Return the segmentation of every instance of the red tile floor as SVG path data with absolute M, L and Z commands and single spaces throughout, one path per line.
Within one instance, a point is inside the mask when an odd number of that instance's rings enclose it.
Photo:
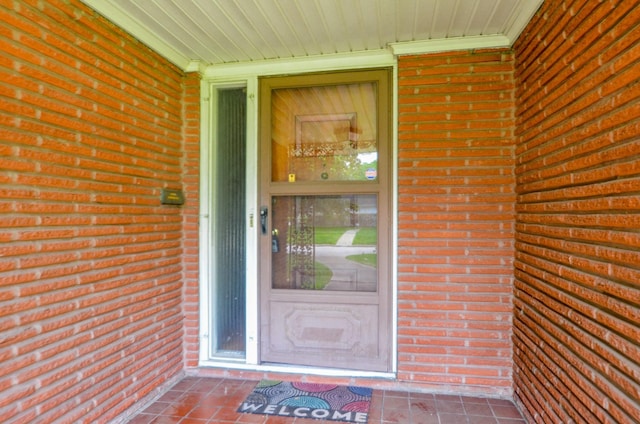
M 288 418 L 235 412 L 237 408 L 258 382 L 256 381 L 214 378 L 186 377 L 175 385 L 156 401 L 130 420 L 128 424 L 193 424 L 238 423 L 302 424 L 337 423 L 334 421 L 326 421 L 304 418 Z M 397 423 L 420 424 L 525 424 L 526 422 L 514 404 L 508 400 L 451 395 L 417 393 L 383 390 L 374 390 L 369 415 L 369 424 Z

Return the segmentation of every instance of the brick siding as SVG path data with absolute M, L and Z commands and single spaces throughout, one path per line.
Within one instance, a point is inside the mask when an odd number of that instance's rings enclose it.
M 509 50 L 489 50 L 401 57 L 398 66 L 399 79 L 398 192 L 398 380 L 469 392 L 475 390 L 496 395 L 510 394 L 512 381 L 512 350 L 511 335 L 515 185 L 514 170 L 514 57 Z
M 2 423 L 107 422 L 184 369 L 184 343 L 194 343 L 189 335 L 183 340 L 183 306 L 192 307 L 193 293 L 183 293 L 183 279 L 194 279 L 193 245 L 182 245 L 187 232 L 197 232 L 197 152 L 184 148 L 184 140 L 194 140 L 199 132 L 197 84 L 170 63 L 77 1 L 0 1 L 0 42 L 3 52 L 0 58 L 0 359 L 0 414 Z M 160 206 L 160 190 L 164 188 L 189 188 L 186 207 Z
M 587 422 L 640 423 L 640 195 L 640 3 L 636 1 L 553 0 L 545 2 L 514 47 L 517 60 L 517 210 L 514 313 L 514 381 L 516 398 L 532 422 L 549 423 Z
M 199 73 L 190 73 L 185 80 L 185 87 L 184 108 L 185 112 L 183 166 L 183 187 L 186 199 L 186 205 L 182 208 L 183 214 L 183 278 L 184 341 L 185 366 L 190 368 L 198 366 L 199 350 L 199 313 L 200 309 L 199 300 L 199 242 L 200 166 L 200 83 L 201 79 Z
M 639 422 L 640 201 L 639 86 L 640 7 L 637 1 L 547 0 L 512 50 L 487 50 L 399 57 L 398 246 L 398 377 L 393 386 L 507 395 L 514 390 L 516 399 L 531 421 L 548 423 L 575 422 Z M 184 73 L 76 0 L 5 0 L 0 2 L 0 285 L 0 412 L 3 422 L 108 422 L 179 374 L 198 365 L 199 75 Z M 159 205 L 161 188 L 184 188 L 187 200 L 183 207 Z M 239 377 L 261 374 L 238 371 Z

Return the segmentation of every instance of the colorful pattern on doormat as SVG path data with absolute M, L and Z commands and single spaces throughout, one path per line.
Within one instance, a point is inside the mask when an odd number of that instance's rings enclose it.
M 325 384 L 288 382 L 269 380 L 261 380 L 236 411 L 244 413 L 262 414 L 286 417 L 319 419 L 352 423 L 367 423 L 369 407 L 371 401 L 372 389 L 354 386 L 344 386 Z

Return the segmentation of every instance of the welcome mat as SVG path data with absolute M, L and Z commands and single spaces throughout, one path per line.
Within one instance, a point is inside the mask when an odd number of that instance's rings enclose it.
M 287 382 L 270 380 L 261 380 L 236 411 L 245 413 L 273 415 L 282 417 L 318 419 L 354 423 L 367 423 L 369 407 L 371 401 L 372 389 L 354 386 L 344 386 L 324 384 Z

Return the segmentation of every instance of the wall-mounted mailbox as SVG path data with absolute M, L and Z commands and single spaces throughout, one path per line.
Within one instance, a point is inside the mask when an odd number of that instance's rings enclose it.
M 167 205 L 184 205 L 184 195 L 182 189 L 171 189 L 163 188 L 161 196 L 161 203 Z

